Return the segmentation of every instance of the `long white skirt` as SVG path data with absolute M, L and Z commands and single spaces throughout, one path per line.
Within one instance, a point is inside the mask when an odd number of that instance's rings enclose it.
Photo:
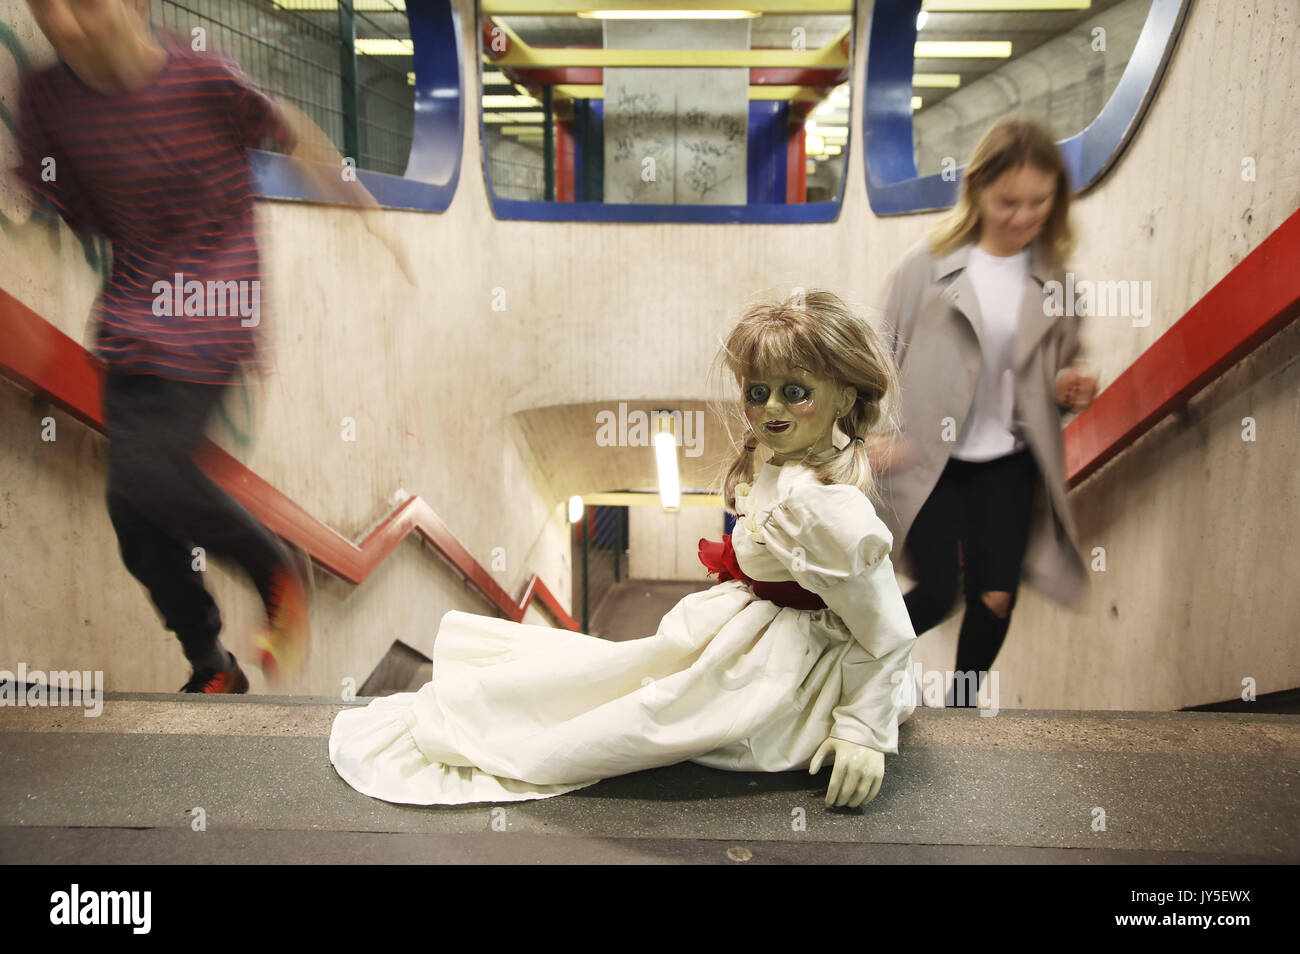
M 800 611 L 757 599 L 743 582 L 733 580 L 685 597 L 664 617 L 656 635 L 617 643 L 561 630 L 457 612 L 444 615 L 434 644 L 433 679 L 417 692 L 399 693 L 337 714 L 328 749 L 337 773 L 359 792 L 391 802 L 428 805 L 528 800 L 562 794 L 613 776 L 690 760 L 715 768 L 740 771 L 781 771 L 804 768 L 831 730 L 833 709 L 841 703 L 841 661 L 853 643 L 842 623 L 829 611 Z

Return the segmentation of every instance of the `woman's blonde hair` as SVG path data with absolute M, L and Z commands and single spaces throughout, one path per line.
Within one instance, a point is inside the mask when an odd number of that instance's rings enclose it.
M 1006 172 L 1028 165 L 1054 176 L 1056 181 L 1056 192 L 1051 211 L 1038 238 L 1055 265 L 1061 265 L 1068 259 L 1075 243 L 1068 219 L 1071 191 L 1069 179 L 1060 151 L 1050 134 L 1036 122 L 1023 118 L 1013 117 L 999 120 L 982 137 L 962 178 L 958 202 L 929 236 L 931 250 L 937 255 L 944 255 L 968 241 L 978 240 L 981 223 L 978 203 L 982 193 Z
M 729 372 L 743 392 L 745 380 L 757 377 L 766 369 L 798 366 L 835 382 L 837 390 L 849 384 L 858 392 L 853 404 L 832 426 L 832 445 L 840 434 L 848 441 L 825 452 L 808 452 L 800 461 L 813 469 L 823 484 L 852 484 L 870 496 L 873 489 L 873 475 L 865 440 L 897 431 L 897 372 L 890 354 L 871 326 L 835 295 L 825 290 L 800 291 L 778 304 L 764 303 L 751 307 L 722 343 L 714 365 L 714 373 Z M 735 486 L 753 480 L 758 437 L 752 432 L 741 408 L 743 397 L 718 409 L 733 445 L 734 455 L 724 466 L 719 481 L 726 508 L 735 513 Z

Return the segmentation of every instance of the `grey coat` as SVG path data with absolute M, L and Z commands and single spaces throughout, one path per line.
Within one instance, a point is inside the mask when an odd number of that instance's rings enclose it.
M 973 403 L 982 362 L 981 317 L 975 289 L 966 270 L 971 244 L 965 244 L 942 258 L 935 256 L 924 239 L 905 254 L 890 280 L 880 329 L 898 364 L 901 388 L 900 427 L 911 451 L 879 478 L 880 515 L 894 535 L 896 558 L 920 508 L 935 487 Z M 1043 286 L 1049 279 L 1065 283 L 1064 269 L 1053 268 L 1039 242 L 1033 242 L 1014 341 L 1015 420 L 1043 478 L 1033 505 L 1029 545 L 1022 571 L 1023 579 L 1060 604 L 1076 604 L 1088 593 L 1088 572 L 1079 551 L 1065 489 L 1061 407 L 1053 397 L 1057 376 L 1080 355 L 1078 317 L 1045 315 Z

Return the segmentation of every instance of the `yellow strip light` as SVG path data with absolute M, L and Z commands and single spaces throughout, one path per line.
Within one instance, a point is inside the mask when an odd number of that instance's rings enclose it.
M 272 6 L 287 10 L 315 12 L 337 11 L 338 7 L 337 0 L 272 0 Z M 405 0 L 353 0 L 353 9 L 362 12 L 406 12 Z
M 959 88 L 961 80 L 960 74 L 952 73 L 915 73 L 913 77 L 913 88 Z
M 578 18 L 606 20 L 726 20 L 749 19 L 760 17 L 761 13 L 745 10 L 592 10 L 577 13 Z
M 932 12 L 985 12 L 1018 11 L 1023 12 L 1065 10 L 1085 10 L 1090 8 L 1092 0 L 923 0 L 922 10 Z
M 541 123 L 545 121 L 545 112 L 511 112 L 483 113 L 483 122 L 488 123 Z
M 413 56 L 413 41 L 409 39 L 365 38 L 358 38 L 355 42 L 357 53 L 362 55 L 383 56 Z
M 916 41 L 913 54 L 917 58 L 1006 58 L 1011 56 L 1012 46 L 1011 41 Z

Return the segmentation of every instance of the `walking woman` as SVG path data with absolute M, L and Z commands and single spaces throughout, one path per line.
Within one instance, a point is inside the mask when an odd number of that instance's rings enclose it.
M 879 454 L 881 515 L 898 542 L 916 585 L 904 598 L 917 636 L 943 621 L 957 600 L 959 575 L 964 583 L 965 606 L 957 649 L 956 705 L 975 705 L 971 695 L 994 662 L 1006 636 L 1021 577 L 1059 603 L 1072 604 L 1088 592 L 1087 570 L 1079 553 L 1066 495 L 1061 428 L 1064 413 L 1086 409 L 1096 391 L 1096 379 L 1081 371 L 1077 310 L 1047 308 L 1049 281 L 1064 282 L 1064 263 L 1073 245 L 1068 219 L 1070 187 L 1060 152 L 1049 134 L 1031 121 L 1001 120 L 983 136 L 964 176 L 958 203 L 935 231 L 906 254 L 890 278 L 882 325 L 900 373 L 900 439 Z

